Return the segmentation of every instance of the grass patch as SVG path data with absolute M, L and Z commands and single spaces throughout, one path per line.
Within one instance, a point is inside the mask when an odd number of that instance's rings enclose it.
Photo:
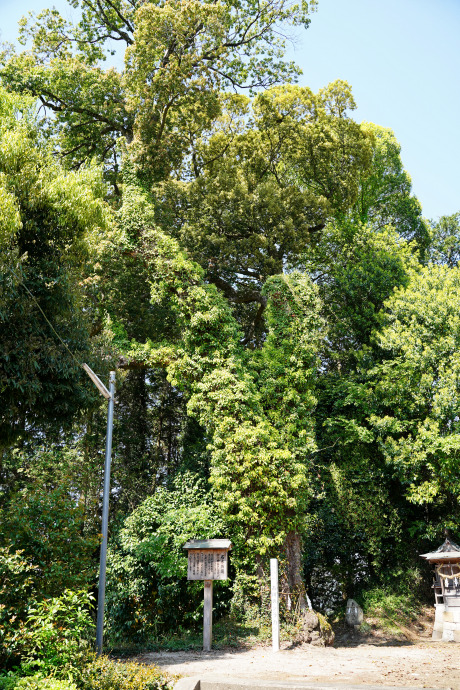
M 403 628 L 407 628 L 414 624 L 421 613 L 422 606 L 416 597 L 409 592 L 399 594 L 380 588 L 376 588 L 363 593 L 360 604 L 361 603 L 366 619 L 373 619 L 378 627 L 390 633 L 395 633 L 402 632 Z
M 262 616 L 255 610 L 253 616 L 247 614 L 244 621 L 239 621 L 231 616 L 225 617 L 213 624 L 213 634 L 212 645 L 214 649 L 250 647 L 259 644 L 271 644 L 271 621 L 266 616 Z M 202 629 L 192 631 L 185 629 L 179 628 L 177 632 L 163 635 L 151 640 L 147 640 L 142 644 L 133 645 L 128 642 L 119 644 L 110 649 L 110 655 L 123 658 L 146 652 L 165 651 L 200 651 L 203 647 L 203 636 Z M 292 640 L 298 630 L 298 625 L 292 622 L 280 621 L 280 641 L 287 641 Z

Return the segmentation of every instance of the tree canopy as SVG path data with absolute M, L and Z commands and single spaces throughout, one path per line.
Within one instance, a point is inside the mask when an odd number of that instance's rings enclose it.
M 295 83 L 299 70 L 284 58 L 285 43 L 294 28 L 308 26 L 315 3 L 280 0 L 207 3 L 196 0 L 70 0 L 79 17 L 73 25 L 52 8 L 20 21 L 21 50 L 5 49 L 0 63 L 0 561 L 38 601 L 68 587 L 95 586 L 106 409 L 79 366 L 86 360 L 103 379 L 111 368 L 117 371 L 108 598 L 112 640 L 136 639 L 175 628 L 180 613 L 191 627 L 200 607 L 196 589 L 185 606 L 181 538 L 230 536 L 234 587 L 217 593 L 220 614 L 261 603 L 268 558 L 280 557 L 283 589 L 305 608 L 308 596 L 323 612 L 375 585 L 394 585 L 399 572 L 413 573 L 420 553 L 458 516 L 458 214 L 427 223 L 412 189 L 395 135 L 383 126 L 353 121 L 355 103 L 350 86 L 340 79 L 316 92 Z M 126 51 L 123 70 L 105 66 L 118 45 Z M 165 616 L 163 606 L 177 606 L 177 615 Z M 47 571 L 46 588 L 33 582 Z
M 67 171 L 54 161 L 52 153 L 34 123 L 33 102 L 29 99 L 8 94 L 3 88 L 0 92 L 0 196 L 2 207 L 0 310 L 1 332 L 0 378 L 3 402 L 1 414 L 0 435 L 2 445 L 31 431 L 44 422 L 63 424 L 66 419 L 71 420 L 75 412 L 89 400 L 75 359 L 90 351 L 89 332 L 77 286 L 81 269 L 91 251 L 91 244 L 107 224 L 107 212 L 102 200 L 105 190 L 99 169 L 91 166 L 74 172 Z
M 291 28 L 309 25 L 309 12 L 316 2 L 277 0 L 261 3 L 248 0 L 215 4 L 198 1 L 169 0 L 159 3 L 134 0 L 72 0 L 71 5 L 81 10 L 81 19 L 74 25 L 66 20 L 53 8 L 21 21 L 19 40 L 29 48 L 19 53 L 6 54 L 1 76 L 4 83 L 14 90 L 37 96 L 68 165 L 77 167 L 93 157 L 107 166 L 109 177 L 116 186 L 120 167 L 116 141 L 122 139 L 133 146 L 153 177 L 162 179 L 181 162 L 188 149 L 187 138 L 189 128 L 197 135 L 210 124 L 220 110 L 219 92 L 230 87 L 249 89 L 270 86 L 296 77 L 298 69 L 283 59 L 285 42 Z M 120 72 L 113 68 L 104 69 L 104 59 L 119 43 L 126 51 L 125 69 Z

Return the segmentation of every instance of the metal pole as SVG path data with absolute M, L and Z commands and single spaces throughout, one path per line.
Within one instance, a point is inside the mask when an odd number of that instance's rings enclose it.
M 271 591 L 271 607 L 272 629 L 272 652 L 278 652 L 280 648 L 280 633 L 279 610 L 279 596 L 278 573 L 278 559 L 270 559 L 270 569 Z
M 213 580 L 204 580 L 204 597 L 203 642 L 203 651 L 211 651 L 212 639 L 212 612 L 213 590 Z
M 106 441 L 103 496 L 102 527 L 102 539 L 100 553 L 100 566 L 98 598 L 96 638 L 96 652 L 98 656 L 102 654 L 105 594 L 107 546 L 108 538 L 108 525 L 109 503 L 112 438 L 115 386 L 115 372 L 111 370 L 109 381 L 110 398 L 108 405 L 107 430 Z

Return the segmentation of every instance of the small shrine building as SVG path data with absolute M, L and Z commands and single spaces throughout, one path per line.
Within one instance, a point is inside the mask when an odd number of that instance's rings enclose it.
M 460 642 L 460 548 L 447 536 L 443 544 L 436 551 L 420 555 L 435 566 L 435 571 L 433 587 L 435 598 L 435 620 L 432 639 L 446 641 Z

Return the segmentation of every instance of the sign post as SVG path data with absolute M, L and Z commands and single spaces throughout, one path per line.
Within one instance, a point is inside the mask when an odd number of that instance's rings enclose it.
M 279 596 L 278 573 L 278 559 L 270 559 L 270 570 L 271 592 L 271 607 L 272 629 L 272 652 L 278 652 L 280 648 L 280 633 L 279 610 Z
M 212 639 L 212 612 L 213 590 L 213 580 L 204 580 L 204 605 L 203 628 L 203 651 L 211 651 Z
M 188 550 L 188 563 L 187 580 L 204 580 L 204 609 L 203 632 L 203 651 L 211 651 L 212 641 L 212 616 L 213 580 L 228 580 L 228 552 L 231 548 L 231 541 L 223 539 L 212 539 L 208 540 L 191 540 L 182 547 Z

